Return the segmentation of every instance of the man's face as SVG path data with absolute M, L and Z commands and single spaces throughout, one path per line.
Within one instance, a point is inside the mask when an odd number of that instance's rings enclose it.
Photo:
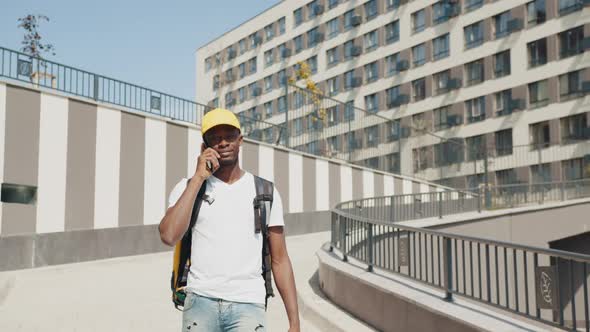
M 211 147 L 219 153 L 220 157 L 219 162 L 221 166 L 225 166 L 232 165 L 238 162 L 238 158 L 241 144 L 242 144 L 243 138 L 238 129 L 232 126 L 226 125 L 219 125 L 208 130 L 204 138 L 207 147 Z

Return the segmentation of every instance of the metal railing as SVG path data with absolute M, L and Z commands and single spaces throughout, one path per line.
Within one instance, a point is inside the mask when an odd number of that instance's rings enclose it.
M 372 272 L 375 267 L 413 279 L 445 291 L 445 300 L 451 301 L 454 294 L 562 329 L 590 331 L 589 309 L 590 255 L 534 247 L 488 239 L 471 237 L 402 225 L 396 222 L 421 218 L 433 217 L 474 211 L 485 208 L 483 195 L 477 190 L 459 191 L 460 190 L 372 198 L 340 203 L 332 211 L 331 236 L 331 249 L 340 251 L 345 262 L 350 256 L 368 265 L 367 270 Z M 545 197 L 545 201 L 590 197 L 590 180 L 539 184 L 541 188 L 561 188 L 558 193 Z M 496 200 L 505 195 L 507 190 L 516 194 L 541 192 L 536 185 L 528 185 L 516 190 L 512 187 L 490 188 L 491 197 Z
M 35 58 L 20 52 L 0 47 L 0 76 L 8 79 L 32 84 L 33 87 L 41 87 L 56 90 L 69 95 L 91 99 L 96 101 L 147 113 L 154 114 L 172 119 L 200 125 L 203 114 L 214 108 L 209 106 L 147 88 L 51 61 L 46 59 Z M 284 143 L 286 134 L 282 125 L 277 125 L 245 116 L 242 116 L 241 121 L 244 136 L 250 138 L 273 144 Z

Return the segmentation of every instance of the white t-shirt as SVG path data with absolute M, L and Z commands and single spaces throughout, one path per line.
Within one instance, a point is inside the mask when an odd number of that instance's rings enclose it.
M 214 199 L 213 204 L 203 201 L 192 233 L 191 264 L 187 284 L 187 291 L 191 291 L 199 295 L 236 302 L 264 304 L 266 291 L 262 271 L 262 233 L 255 234 L 253 201 L 256 195 L 254 176 L 247 171 L 240 179 L 232 184 L 228 184 L 211 175 L 207 182 L 206 195 Z M 268 226 L 284 226 L 282 202 L 278 192 L 274 187 L 273 202 Z M 174 188 L 169 197 L 169 208 L 175 204 L 186 188 L 187 179 L 183 178 Z

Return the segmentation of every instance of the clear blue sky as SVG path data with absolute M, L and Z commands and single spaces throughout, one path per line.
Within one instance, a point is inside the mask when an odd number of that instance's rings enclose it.
M 50 22 L 43 22 L 40 31 L 45 40 L 55 45 L 56 55 L 46 58 L 68 65 L 193 100 L 195 95 L 195 53 L 197 48 L 279 2 L 281 0 L 171 0 L 165 1 L 141 0 L 0 0 L 0 46 L 20 51 L 23 30 L 17 28 L 17 19 L 28 14 L 42 14 L 50 17 Z

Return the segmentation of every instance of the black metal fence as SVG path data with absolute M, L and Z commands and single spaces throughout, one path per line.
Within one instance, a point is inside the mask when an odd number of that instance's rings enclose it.
M 35 87 L 40 87 L 56 90 L 69 95 L 91 99 L 96 101 L 147 113 L 154 114 L 172 119 L 199 125 L 204 114 L 213 108 L 209 106 L 140 86 L 86 71 L 44 59 L 36 58 L 20 52 L 0 47 L 0 77 L 31 84 Z M 253 139 L 273 144 L 285 144 L 286 138 L 286 132 L 282 126 L 242 116 L 241 121 L 244 136 Z
M 454 191 L 372 198 L 341 203 L 332 210 L 331 247 L 340 251 L 345 261 L 352 257 L 367 264 L 370 272 L 375 267 L 405 276 L 445 291 L 445 299 L 450 301 L 455 294 L 547 324 L 564 329 L 590 331 L 589 318 L 588 284 L 590 280 L 590 256 L 569 252 L 533 247 L 487 239 L 464 236 L 402 225 L 393 222 L 459 213 L 476 211 L 484 207 L 484 197 L 475 190 L 467 191 Z M 545 197 L 545 201 L 590 197 L 590 181 L 544 184 L 548 188 L 557 189 L 557 193 Z M 515 190 L 511 188 L 491 188 L 493 200 L 505 195 L 507 190 L 518 195 L 537 193 L 539 188 L 529 186 Z M 416 209 L 422 210 L 422 214 L 416 214 Z M 530 200 L 520 203 L 529 204 Z

